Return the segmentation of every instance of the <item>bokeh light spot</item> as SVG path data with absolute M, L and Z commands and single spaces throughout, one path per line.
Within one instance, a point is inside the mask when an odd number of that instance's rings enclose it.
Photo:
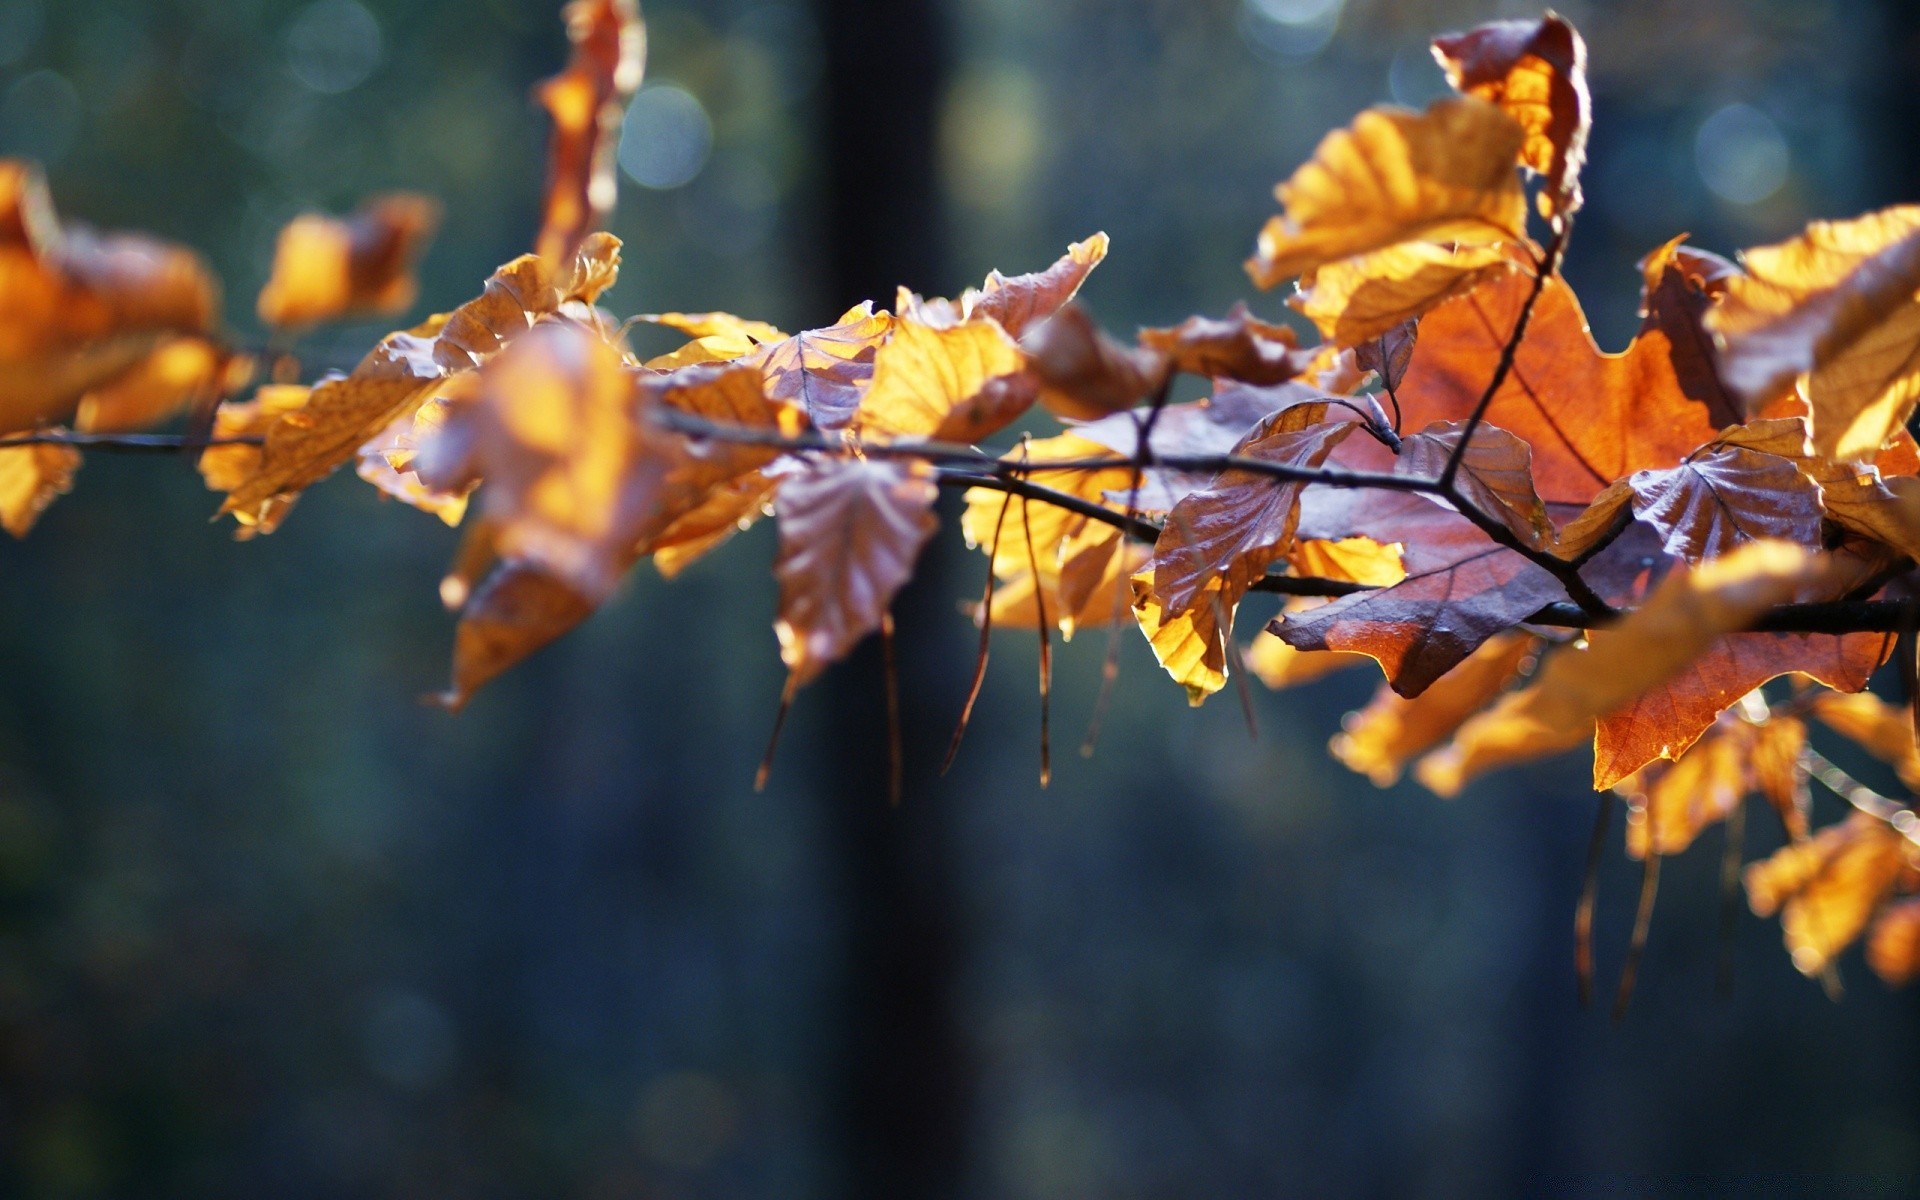
M 655 190 L 672 190 L 691 182 L 704 168 L 712 147 L 712 121 L 698 99 L 681 87 L 662 84 L 643 89 L 632 102 L 625 117 L 618 158 L 623 171 L 636 183 Z
M 354 0 L 319 0 L 302 11 L 289 28 L 286 38 L 289 71 L 302 83 L 317 92 L 335 94 L 349 91 L 363 83 L 380 64 L 383 46 L 380 28 L 372 13 Z
M 1736 103 L 1721 108 L 1701 124 L 1695 140 L 1695 160 L 1702 182 L 1717 196 L 1733 204 L 1752 205 L 1770 198 L 1788 181 L 1791 159 L 1786 140 L 1772 118 L 1748 104 Z

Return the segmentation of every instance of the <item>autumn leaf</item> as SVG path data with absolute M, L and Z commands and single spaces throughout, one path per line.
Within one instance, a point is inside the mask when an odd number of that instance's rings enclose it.
M 1747 447 L 1790 459 L 1802 473 L 1819 485 L 1821 502 L 1827 517 L 1840 527 L 1867 539 L 1880 542 L 1911 557 L 1920 556 L 1920 481 L 1907 474 L 1886 478 L 1877 463 L 1837 462 L 1812 450 L 1809 431 L 1804 416 L 1754 421 L 1722 432 L 1717 444 Z M 1910 464 L 1899 460 L 1912 450 L 1896 444 L 1878 454 L 1880 462 L 1902 469 Z M 1895 439 L 1906 439 L 1903 431 Z
M 1348 652 L 1316 651 L 1298 651 L 1263 628 L 1243 653 L 1248 671 L 1270 689 L 1281 690 L 1316 681 L 1334 672 L 1371 662 L 1367 656 Z
M 1867 459 L 1908 420 L 1920 389 L 1920 206 L 1901 206 L 1841 222 L 1816 222 L 1790 241 L 1746 250 L 1741 256 L 1747 272 L 1727 280 L 1721 302 L 1706 314 L 1706 324 L 1719 342 L 1722 377 L 1756 415 L 1764 404 L 1789 391 L 1806 375 L 1815 449 L 1831 459 Z
M 1009 277 L 993 270 L 981 289 L 967 289 L 958 301 L 922 298 L 902 287 L 897 307 L 899 317 L 943 330 L 976 319 L 994 319 L 1012 338 L 1019 339 L 1032 327 L 1055 314 L 1073 300 L 1088 275 L 1106 257 L 1110 242 L 1105 233 L 1096 233 L 1087 239 L 1070 245 L 1065 255 L 1041 272 Z
M 1566 600 L 1566 593 L 1552 575 L 1517 554 L 1494 543 L 1465 518 L 1419 495 L 1382 496 L 1368 511 L 1367 533 L 1380 541 L 1401 543 L 1406 578 L 1390 587 L 1348 596 L 1303 613 L 1282 615 L 1268 628 L 1288 643 L 1301 650 L 1344 650 L 1367 654 L 1380 663 L 1396 693 L 1416 697 L 1495 635 L 1517 626 L 1547 604 Z
M 1730 554 L 1668 575 L 1641 607 L 1610 628 L 1592 630 L 1584 645 L 1566 645 L 1547 657 L 1534 683 L 1465 723 L 1449 746 L 1423 759 L 1417 771 L 1422 782 L 1440 795 L 1455 795 L 1467 780 L 1492 768 L 1557 753 L 1578 745 L 1593 733 L 1596 720 L 1619 709 L 1686 668 L 1719 637 L 1738 630 L 1819 578 L 1827 566 L 1818 554 L 1790 542 L 1764 541 L 1746 544 Z M 1637 762 L 1605 764 L 1596 757 L 1595 788 L 1609 788 L 1657 754 Z M 1686 747 L 1670 747 L 1675 756 Z
M 1170 616 L 1186 616 L 1197 603 L 1218 604 L 1230 613 L 1253 582 L 1290 548 L 1299 515 L 1299 500 L 1306 483 L 1280 480 L 1240 468 L 1220 472 L 1207 487 L 1185 497 L 1170 511 L 1154 548 L 1152 598 Z M 1233 456 L 1304 469 L 1320 467 L 1334 447 L 1359 426 L 1351 422 L 1326 423 L 1327 403 L 1294 405 L 1266 419 L 1233 449 Z
M 1209 583 L 1187 613 L 1169 616 L 1153 595 L 1152 575 L 1144 570 L 1131 577 L 1134 615 L 1156 658 L 1171 677 L 1185 688 L 1190 705 L 1197 706 L 1224 686 L 1227 675 L 1226 638 L 1230 636 L 1233 610 L 1220 599 L 1221 583 L 1217 579 Z
M 1277 384 L 1300 377 L 1313 367 L 1320 347 L 1301 348 L 1291 328 L 1262 321 L 1251 315 L 1244 302 L 1237 302 L 1223 318 L 1191 317 L 1174 327 L 1145 329 L 1139 335 L 1140 346 L 1161 356 L 1172 370 L 1213 379 L 1224 379 L 1259 386 Z
M 24 538 L 46 508 L 58 496 L 70 490 L 73 476 L 81 464 L 81 453 L 69 446 L 50 444 L 32 444 L 0 448 L 0 525 L 15 538 Z
M 588 238 L 571 262 L 559 268 L 534 255 L 523 256 L 495 271 L 477 299 L 408 331 L 388 335 L 350 374 L 326 379 L 315 386 L 307 404 L 281 417 L 266 432 L 266 442 L 255 472 L 232 489 L 221 511 L 235 515 L 245 533 L 269 531 L 262 519 L 269 509 L 283 512 L 299 492 L 353 458 L 358 448 L 422 403 L 446 378 L 477 367 L 538 320 L 573 302 L 591 303 L 618 275 L 619 241 L 598 233 Z
M 594 604 L 560 580 L 527 563 L 505 562 L 493 571 L 467 601 L 456 630 L 452 685 L 435 699 L 449 710 L 458 712 L 482 686 L 582 622 L 593 610 Z
M 283 418 L 305 406 L 312 390 L 302 385 L 269 385 L 261 386 L 250 401 L 223 403 L 216 411 L 209 435 L 214 444 L 201 451 L 197 466 L 209 490 L 230 493 L 258 471 L 262 455 L 261 446 L 238 442 L 234 439 L 261 438 Z M 278 500 L 269 498 L 255 515 L 257 531 L 272 532 L 285 517 L 292 499 Z
M 1246 265 L 1256 284 L 1266 288 L 1333 262 L 1414 240 L 1478 243 L 1522 240 L 1525 226 L 1525 200 L 1515 168 L 1525 135 L 1523 128 L 1496 106 L 1470 97 L 1437 101 L 1422 114 L 1381 107 L 1363 112 L 1349 129 L 1329 133 L 1310 160 L 1276 189 L 1285 213 L 1270 220 L 1260 234 L 1258 252 Z
M 784 480 L 774 500 L 781 544 L 774 571 L 780 586 L 779 616 L 775 626 L 784 660 L 797 684 L 805 684 L 879 627 L 895 595 L 911 575 L 916 558 L 938 525 L 932 509 L 938 490 L 925 464 L 868 460 L 820 460 Z
M 1595 777 L 1607 786 L 1655 760 L 1677 758 L 1707 730 L 1721 711 L 1764 683 L 1781 675 L 1798 674 L 1843 691 L 1859 691 L 1893 648 L 1893 635 L 1876 633 L 1828 634 L 1732 633 L 1709 642 L 1685 667 L 1646 689 L 1641 695 L 1600 717 L 1595 736 Z
M 760 471 L 752 471 L 717 486 L 696 507 L 675 519 L 651 544 L 655 565 L 665 579 L 673 579 L 690 565 L 768 513 L 768 506 L 779 481 Z
M 1554 530 L 1545 506 L 1533 487 L 1530 446 L 1509 432 L 1484 423 L 1475 430 L 1472 441 L 1461 456 L 1455 485 L 1479 511 L 1501 522 L 1523 543 L 1538 550 L 1554 542 Z M 1395 465 L 1396 473 L 1427 478 L 1438 478 L 1460 445 L 1466 427 L 1462 422 L 1437 423 L 1404 440 Z
M 1689 562 L 1719 556 L 1744 543 L 1764 538 L 1777 538 L 1818 546 L 1824 510 L 1818 486 L 1785 458 L 1741 447 L 1721 446 L 1690 457 L 1676 468 L 1636 472 L 1629 481 L 1635 515 L 1662 532 L 1665 552 Z
M 1907 710 L 1889 704 L 1870 693 L 1846 694 L 1823 692 L 1812 698 L 1812 712 L 1823 724 L 1862 747 L 1876 758 L 1894 768 L 1903 784 L 1911 791 L 1920 792 L 1920 750 L 1916 749 L 1912 718 Z
M 1029 357 L 1029 368 L 1039 384 L 1039 403 L 1062 419 L 1091 421 L 1131 408 L 1147 398 L 1163 383 L 1169 367 L 1157 353 L 1119 344 L 1095 326 L 1082 308 L 1071 305 L 1027 333 L 1020 346 Z
M 762 347 L 784 341 L 789 336 L 767 323 L 745 319 L 723 312 L 691 313 L 670 312 L 638 315 L 633 320 L 672 329 L 687 334 L 692 340 L 677 350 L 650 360 L 645 365 L 651 369 L 668 370 L 704 362 L 729 361 L 754 353 Z
M 692 446 L 648 418 L 650 406 L 661 405 L 743 426 L 776 427 L 758 369 L 740 363 L 691 367 L 667 376 L 635 375 L 599 332 L 564 318 L 548 318 L 484 365 L 476 401 L 455 408 L 445 426 L 416 452 L 415 468 L 425 486 L 452 492 L 474 478 L 485 479 L 482 501 L 501 558 L 534 566 L 592 603 L 602 602 L 650 541 L 704 501 L 710 489 L 769 460 L 774 451 L 736 445 Z
M 1672 763 L 1656 762 L 1620 785 L 1631 793 L 1632 809 L 1627 828 L 1627 853 L 1637 859 L 1680 854 L 1708 827 L 1727 818 L 1757 787 L 1751 764 L 1772 724 L 1754 725 L 1731 710 L 1721 715 L 1711 730 Z M 1785 722 L 1781 729 L 1805 731 L 1797 722 Z
M 1346 346 L 1360 346 L 1454 298 L 1514 271 L 1514 260 L 1504 249 L 1489 246 L 1409 242 L 1317 267 L 1303 275 L 1297 293 L 1287 302 L 1315 323 L 1329 341 Z
M 1497 105 L 1526 130 L 1520 161 L 1546 180 L 1540 203 L 1544 216 L 1572 214 L 1582 203 L 1578 177 L 1585 158 L 1591 123 L 1591 101 L 1586 76 L 1586 46 L 1577 31 L 1563 17 L 1550 13 L 1536 21 L 1499 21 L 1433 40 L 1433 52 L 1455 89 Z
M 393 498 L 437 517 L 450 526 L 457 526 L 464 517 L 471 485 L 443 491 L 429 486 L 420 479 L 415 463 L 420 445 L 440 434 L 449 420 L 453 404 L 470 402 L 477 390 L 477 376 L 468 374 L 456 377 L 436 395 L 411 413 L 404 414 L 358 450 L 356 469 L 361 478 Z
M 1891 986 L 1903 986 L 1920 977 L 1920 897 L 1906 899 L 1887 905 L 1874 922 L 1867 944 L 1867 958 L 1872 970 Z
M 553 123 L 540 233 L 534 246 L 538 255 L 552 264 L 571 259 L 592 232 L 603 227 L 615 204 L 617 192 L 616 156 L 625 109 L 642 82 L 646 51 L 645 29 L 635 0 L 570 0 L 563 13 L 573 54 L 566 70 L 536 86 L 533 96 L 547 111 Z
M 440 224 L 440 204 L 428 197 L 406 192 L 373 197 L 344 219 L 317 214 L 301 214 L 280 231 L 270 278 L 257 299 L 257 314 L 269 327 L 298 328 L 351 316 L 395 316 L 412 306 L 418 290 L 412 268 Z
M 1012 338 L 995 321 L 973 320 L 939 330 L 911 319 L 900 319 L 875 355 L 872 381 L 860 403 L 854 424 L 862 436 L 883 440 L 916 438 L 973 443 L 1004 427 L 1032 406 L 1038 384 L 1025 370 L 1025 358 Z
M 1768 859 L 1748 866 L 1744 878 L 1750 905 L 1757 916 L 1766 917 L 1779 911 L 1786 944 L 1795 967 L 1807 976 L 1818 975 L 1865 930 L 1868 921 L 1906 867 L 1911 846 L 1882 820 L 1857 812 L 1843 822 L 1823 829 L 1809 841 L 1785 846 Z
M 1382 788 L 1395 783 L 1409 762 L 1447 739 L 1464 722 L 1506 689 L 1538 646 L 1538 639 L 1518 633 L 1497 634 L 1415 698 L 1402 696 L 1383 685 L 1365 708 L 1349 714 L 1328 747 L 1338 760 Z
M 832 433 L 849 425 L 860 405 L 862 392 L 873 375 L 875 354 L 891 330 L 895 319 L 885 312 L 874 313 L 870 301 L 847 311 L 834 326 L 806 331 L 758 349 L 750 359 L 765 373 L 769 397 L 801 408 L 814 428 Z
M 1586 505 L 1607 486 L 1637 470 L 1672 467 L 1741 416 L 1721 397 L 1694 394 L 1678 371 L 1675 347 L 1693 334 L 1671 323 L 1672 306 L 1650 308 L 1634 341 L 1620 354 L 1604 354 L 1594 343 L 1578 301 L 1565 282 L 1555 275 L 1545 283 L 1510 373 L 1486 409 L 1485 420 L 1529 443 L 1536 489 L 1546 503 Z M 1534 280 L 1515 272 L 1429 311 L 1421 320 L 1418 345 L 1397 394 L 1409 428 L 1466 419 L 1480 400 Z M 1668 269 L 1658 287 L 1695 286 Z
M 217 284 L 199 257 L 182 247 L 134 234 L 97 234 L 78 224 L 60 225 L 38 169 L 20 161 L 0 159 L 0 295 L 7 299 L 0 316 L 0 434 L 66 418 L 83 395 L 114 380 L 178 334 L 205 335 L 212 329 L 219 306 Z
M 232 353 L 210 339 L 199 337 L 177 337 L 159 343 L 152 352 L 116 377 L 88 391 L 80 400 L 74 422 L 76 430 L 92 433 L 121 433 L 144 429 L 160 423 L 185 408 L 202 408 L 245 387 L 254 373 L 254 361 L 246 355 Z
M 1020 574 L 993 592 L 990 600 L 994 629 L 1038 630 L 1042 598 L 1048 620 L 1069 641 L 1079 629 L 1107 627 L 1117 621 L 1133 619 L 1133 589 L 1130 578 L 1146 565 L 1151 548 L 1137 543 L 1123 542 L 1117 536 L 1069 560 L 1068 568 L 1051 582 L 1037 582 L 1032 574 Z M 1069 590 L 1070 580 L 1083 569 L 1080 585 Z M 977 605 L 973 614 L 977 626 L 982 618 Z M 1009 524 L 1018 519 L 1017 502 Z M 1035 503 L 1032 508 L 1036 516 L 1041 506 Z M 1007 540 L 1018 543 L 1017 536 Z M 1011 547 L 1003 544 L 1003 553 Z

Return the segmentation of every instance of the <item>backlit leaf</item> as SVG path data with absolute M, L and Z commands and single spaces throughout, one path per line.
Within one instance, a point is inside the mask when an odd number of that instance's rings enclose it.
M 1906 866 L 1911 845 L 1884 823 L 1864 813 L 1855 813 L 1843 822 L 1823 829 L 1809 841 L 1785 846 L 1768 859 L 1748 866 L 1744 878 L 1751 909 L 1762 918 L 1779 911 L 1787 947 L 1795 967 L 1808 976 L 1817 975 L 1864 931 L 1869 920 Z
M 1475 430 L 1473 439 L 1461 459 L 1455 484 L 1479 511 L 1498 520 L 1525 544 L 1538 550 L 1552 544 L 1554 531 L 1545 506 L 1535 490 L 1531 470 L 1531 450 L 1527 444 L 1505 430 L 1484 423 Z M 1433 425 L 1404 440 L 1394 471 L 1416 477 L 1437 478 L 1461 442 L 1465 423 L 1450 422 Z
M 941 330 L 903 318 L 875 355 L 872 380 L 860 403 L 855 422 L 862 436 L 883 439 L 918 438 L 973 443 L 1004 427 L 1032 406 L 1038 384 L 1025 370 L 1025 358 L 1009 335 L 993 321 L 973 320 Z
M 1816 222 L 1790 241 L 1747 250 L 1741 255 L 1747 272 L 1727 280 L 1723 301 L 1706 315 L 1707 324 L 1720 342 L 1722 376 L 1755 415 L 1769 401 L 1792 390 L 1798 377 L 1808 376 L 1814 446 L 1827 458 L 1867 459 L 1908 419 L 1920 391 L 1920 207 L 1902 205 L 1843 222 Z
M 1526 133 L 1521 162 L 1544 178 L 1547 185 L 1540 198 L 1543 211 L 1550 215 L 1571 213 L 1582 205 L 1578 176 L 1584 162 L 1591 123 L 1591 101 L 1586 76 L 1586 46 L 1577 31 L 1563 17 L 1550 13 L 1536 21 L 1499 21 L 1433 40 L 1433 51 L 1452 85 L 1459 91 L 1496 104 L 1522 126 Z
M 797 683 L 804 684 L 878 628 L 899 589 L 908 581 L 919 553 L 938 525 L 932 509 L 938 490 L 925 464 L 866 460 L 823 460 L 784 480 L 775 499 L 781 546 L 774 570 L 780 585 L 779 616 L 775 624 L 783 659 Z
M 1906 899 L 1887 905 L 1874 922 L 1867 944 L 1867 958 L 1872 970 L 1891 986 L 1903 986 L 1920 977 L 1920 897 Z
M 371 198 L 352 214 L 341 219 L 318 214 L 301 214 L 280 231 L 271 276 L 258 298 L 256 309 L 262 322 L 272 327 L 302 327 L 350 316 L 396 316 L 412 306 L 418 290 L 412 268 L 439 225 L 440 205 L 430 198 L 405 192 Z
M 1515 169 L 1526 132 L 1497 107 L 1474 98 L 1440 100 L 1421 114 L 1383 107 L 1362 112 L 1349 129 L 1333 131 L 1321 142 L 1312 159 L 1275 191 L 1285 211 L 1262 230 L 1256 255 L 1246 266 L 1257 284 L 1267 288 L 1332 262 L 1415 240 L 1483 243 L 1523 238 L 1526 201 Z
M 635 0 L 570 0 L 563 13 L 573 54 L 565 71 L 538 84 L 533 94 L 552 120 L 541 229 L 535 244 L 535 253 L 552 264 L 570 259 L 591 233 L 603 228 L 617 198 L 616 156 L 625 109 L 642 81 L 646 52 L 645 29 Z
M 1340 345 L 1359 346 L 1421 315 L 1440 304 L 1514 270 L 1514 260 L 1502 249 L 1488 246 L 1409 242 L 1320 266 L 1302 276 L 1298 293 L 1287 302 L 1315 323 L 1327 339 Z
M 1460 725 L 1504 690 L 1536 649 L 1538 640 L 1515 632 L 1495 636 L 1415 698 L 1406 698 L 1383 685 L 1365 708 L 1348 715 L 1329 747 L 1334 756 L 1349 768 L 1368 777 L 1377 786 L 1386 787 L 1396 782 L 1409 762 L 1449 738 Z
M 0 526 L 16 538 L 24 538 L 47 506 L 59 495 L 70 490 L 73 476 L 81 464 L 81 454 L 70 446 L 46 444 L 0 448 Z
M 769 396 L 802 409 L 815 429 L 832 432 L 846 427 L 860 406 L 862 390 L 873 374 L 875 353 L 890 332 L 894 319 L 885 312 L 874 313 L 869 302 L 847 311 L 833 327 L 806 331 L 756 350 L 751 360 L 765 372 Z

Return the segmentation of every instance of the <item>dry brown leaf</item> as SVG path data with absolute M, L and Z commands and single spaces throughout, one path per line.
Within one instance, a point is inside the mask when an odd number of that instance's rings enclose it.
M 616 156 L 625 108 L 642 82 L 646 50 L 645 26 L 639 15 L 637 0 L 570 0 L 563 12 L 573 55 L 566 70 L 535 87 L 534 96 L 553 120 L 541 228 L 534 247 L 538 255 L 553 264 L 568 261 L 594 231 L 603 227 L 617 200 Z
M 1690 562 L 1721 555 L 1741 544 L 1763 538 L 1790 540 L 1817 547 L 1824 511 L 1819 487 L 1785 458 L 1744 447 L 1720 445 L 1693 455 L 1676 468 L 1636 472 L 1628 481 L 1635 515 L 1661 531 L 1665 553 Z
M 1531 469 L 1531 449 L 1525 442 L 1504 430 L 1482 422 L 1461 458 L 1455 485 L 1479 511 L 1499 521 L 1524 544 L 1541 550 L 1554 542 L 1554 530 L 1544 503 L 1535 490 Z M 1437 423 L 1405 439 L 1395 465 L 1395 473 L 1437 479 L 1460 444 L 1465 427 L 1464 422 Z
M 1808 976 L 1818 975 L 1861 933 L 1907 865 L 1911 844 L 1881 821 L 1864 813 L 1854 813 L 1844 822 L 1823 829 L 1809 841 L 1785 846 L 1768 859 L 1748 866 L 1744 878 L 1750 905 L 1755 914 L 1764 918 L 1779 911 L 1787 947 L 1795 967 Z
M 283 512 L 299 492 L 352 458 L 360 447 L 422 403 L 447 377 L 473 369 L 543 317 L 575 302 L 590 304 L 617 276 L 620 242 L 606 234 L 591 235 L 571 262 L 557 268 L 538 256 L 524 255 L 494 272 L 477 299 L 408 331 L 388 335 L 350 374 L 317 383 L 307 405 L 285 415 L 266 431 L 266 443 L 256 471 L 232 489 L 221 511 L 236 516 L 243 536 L 261 528 L 267 510 Z M 455 490 L 472 481 L 458 479 L 441 490 Z
M 66 418 L 83 395 L 106 384 L 138 364 L 175 334 L 200 335 L 211 331 L 218 308 L 218 286 L 199 257 L 184 248 L 136 234 L 99 235 L 79 225 L 60 226 L 38 169 L 17 160 L 0 159 L 0 297 L 0 434 Z
M 1174 371 L 1216 379 L 1226 379 L 1258 386 L 1278 384 L 1304 375 L 1313 367 L 1320 347 L 1300 348 L 1292 329 L 1253 317 L 1243 302 L 1237 302 L 1223 318 L 1191 317 L 1175 327 L 1141 330 L 1139 339 L 1142 346 L 1162 356 Z
M 1153 597 L 1168 616 L 1186 616 L 1198 603 L 1221 604 L 1230 613 L 1253 582 L 1290 549 L 1298 519 L 1300 495 L 1307 485 L 1239 469 L 1220 472 L 1207 487 L 1183 498 L 1169 513 L 1155 546 L 1153 561 Z M 1291 406 L 1261 422 L 1233 451 L 1233 456 L 1308 469 L 1322 466 L 1331 450 L 1359 426 L 1351 422 L 1327 423 L 1328 404 L 1314 403 Z
M 1110 242 L 1105 233 L 1096 233 L 1087 239 L 1070 245 L 1067 252 L 1051 266 L 1039 272 L 1010 277 L 991 271 L 981 289 L 967 289 L 958 301 L 922 298 L 903 287 L 899 290 L 898 315 L 941 330 L 976 319 L 993 319 L 1015 339 L 1071 302 L 1089 274 L 1106 257 Z
M 1256 284 L 1266 288 L 1333 262 L 1417 240 L 1479 244 L 1524 239 L 1525 197 L 1516 170 L 1526 131 L 1495 105 L 1464 97 L 1438 101 L 1421 114 L 1381 107 L 1361 113 L 1350 128 L 1326 135 L 1310 160 L 1275 190 L 1285 212 L 1271 219 L 1260 234 L 1258 252 L 1246 265 Z
M 1566 599 L 1566 592 L 1550 573 L 1495 543 L 1462 516 L 1418 495 L 1378 493 L 1368 509 L 1365 531 L 1383 543 L 1401 543 L 1405 578 L 1391 587 L 1347 596 L 1303 613 L 1285 614 L 1268 628 L 1300 650 L 1348 650 L 1367 654 L 1380 663 L 1396 693 L 1415 697 L 1496 634 L 1515 627 L 1545 605 Z
M 1676 759 L 1712 725 L 1720 712 L 1766 682 L 1781 675 L 1799 674 L 1841 691 L 1859 691 L 1890 652 L 1894 636 L 1876 633 L 1838 634 L 1733 633 L 1713 641 L 1682 669 L 1649 688 L 1634 699 L 1599 718 L 1594 749 L 1595 780 L 1616 781 L 1658 759 Z
M 1727 280 L 1722 302 L 1706 314 L 1707 325 L 1719 341 L 1722 376 L 1756 416 L 1765 404 L 1792 391 L 1800 376 L 1807 375 L 1814 447 L 1825 457 L 1842 460 L 1867 459 L 1907 421 L 1920 394 L 1920 241 L 1920 206 L 1901 206 L 1842 222 L 1816 222 L 1792 240 L 1743 252 L 1747 272 Z
M 1071 304 L 1051 318 L 1028 331 L 1020 345 L 1039 384 L 1039 402 L 1056 416 L 1069 420 L 1093 421 L 1139 404 L 1160 387 L 1167 374 L 1167 363 L 1154 352 L 1121 345 L 1100 330 L 1080 307 Z
M 781 592 L 776 629 L 783 659 L 797 684 L 807 683 L 880 626 L 897 592 L 909 580 L 917 557 L 938 526 L 932 507 L 938 493 L 929 467 L 917 462 L 822 460 L 783 480 L 775 499 L 781 546 L 774 570 Z
M 847 427 L 860 407 L 863 389 L 873 376 L 875 354 L 893 328 L 894 318 L 885 312 L 873 312 L 870 301 L 847 311 L 833 327 L 806 331 L 756 350 L 750 360 L 760 366 L 766 377 L 769 396 L 802 409 L 815 429 L 831 432 Z
M 559 580 L 530 564 L 507 562 L 496 568 L 466 602 L 456 633 L 451 688 L 436 698 L 446 708 L 459 712 L 479 688 L 542 647 L 574 628 L 593 611 L 593 604 Z
M 256 308 L 261 321 L 270 327 L 298 328 L 352 316 L 396 316 L 412 306 L 418 292 L 413 267 L 437 229 L 442 214 L 439 203 L 428 197 L 407 192 L 372 197 L 348 217 L 336 218 L 318 214 L 301 214 L 280 231 L 270 279 L 259 295 Z
M 1821 577 L 1826 565 L 1818 554 L 1790 542 L 1751 542 L 1726 556 L 1669 575 L 1641 607 L 1611 628 L 1591 632 L 1586 646 L 1567 645 L 1548 657 L 1534 683 L 1465 723 L 1449 746 L 1424 758 L 1417 769 L 1420 780 L 1440 795 L 1455 795 L 1468 780 L 1490 769 L 1569 750 L 1592 735 L 1597 719 L 1620 708 L 1681 671 L 1723 634 L 1738 630 Z M 1603 770 L 1596 761 L 1595 789 L 1610 787 L 1644 762 L 1622 770 Z
M 1546 181 L 1539 200 L 1544 215 L 1572 214 L 1582 203 L 1578 177 L 1585 160 L 1592 108 L 1586 76 L 1586 46 L 1578 32 L 1563 18 L 1550 12 L 1538 21 L 1498 21 L 1433 40 L 1433 52 L 1455 89 L 1496 104 L 1522 126 L 1526 134 L 1520 161 Z

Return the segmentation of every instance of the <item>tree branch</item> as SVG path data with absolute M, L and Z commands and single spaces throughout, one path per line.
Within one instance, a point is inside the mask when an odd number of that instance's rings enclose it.
M 264 436 L 196 437 L 181 435 L 117 433 L 86 433 L 63 430 L 49 430 L 35 433 L 0 436 L 0 449 L 38 445 L 60 445 L 106 452 L 171 454 L 186 449 L 199 449 L 227 445 L 263 445 Z

